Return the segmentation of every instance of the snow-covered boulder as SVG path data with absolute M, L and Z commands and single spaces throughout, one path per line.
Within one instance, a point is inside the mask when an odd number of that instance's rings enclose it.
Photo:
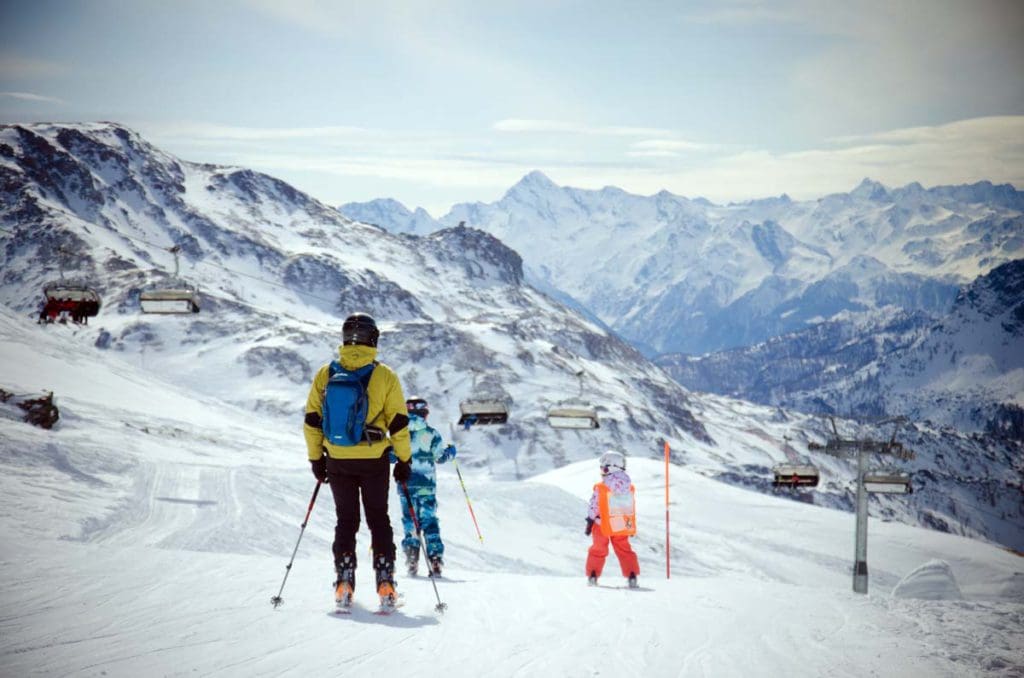
M 894 589 L 891 595 L 895 598 L 903 598 L 933 600 L 959 600 L 963 598 L 961 591 L 949 563 L 942 560 L 932 560 L 917 568 L 904 577 Z

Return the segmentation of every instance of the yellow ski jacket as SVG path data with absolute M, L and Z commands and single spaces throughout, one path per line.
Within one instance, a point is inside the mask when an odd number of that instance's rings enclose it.
M 401 460 L 409 461 L 411 457 L 410 438 L 405 400 L 399 379 L 392 369 L 382 363 L 378 363 L 373 372 L 367 386 L 368 403 L 366 424 L 386 431 L 389 436 L 378 442 L 362 442 L 353 446 L 336 446 L 325 440 L 322 429 L 323 401 L 325 389 L 329 378 L 329 363 L 321 367 L 315 375 L 307 398 L 303 430 L 310 460 L 319 460 L 324 453 L 335 459 L 368 459 L 380 457 L 389 447 L 393 447 L 395 455 Z M 359 345 L 339 346 L 339 362 L 346 370 L 355 370 L 375 361 L 377 348 Z

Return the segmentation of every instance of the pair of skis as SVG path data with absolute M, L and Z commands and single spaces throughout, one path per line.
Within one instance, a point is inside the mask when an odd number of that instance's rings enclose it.
M 394 598 L 390 601 L 382 601 L 377 609 L 372 613 L 379 616 L 387 616 L 392 614 L 400 608 L 404 606 L 404 597 L 400 594 L 396 594 Z M 351 596 L 342 600 L 336 601 L 335 614 L 342 615 L 351 615 L 356 606 Z

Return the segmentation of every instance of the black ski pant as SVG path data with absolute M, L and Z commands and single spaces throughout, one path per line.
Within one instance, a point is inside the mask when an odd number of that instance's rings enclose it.
M 342 555 L 348 553 L 355 557 L 356 551 L 356 537 L 360 524 L 360 495 L 366 515 L 366 521 L 371 533 L 371 540 L 374 556 L 384 555 L 389 564 L 395 560 L 395 548 L 393 532 L 388 513 L 388 500 L 390 480 L 390 467 L 388 454 L 375 459 L 327 459 L 327 476 L 334 499 L 337 520 L 333 548 L 335 564 L 339 563 Z

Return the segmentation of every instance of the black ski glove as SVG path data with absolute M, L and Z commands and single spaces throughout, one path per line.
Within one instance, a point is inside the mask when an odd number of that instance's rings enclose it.
M 327 476 L 326 465 L 327 467 L 326 457 L 322 457 L 317 460 L 310 460 L 311 468 L 313 475 L 322 483 L 327 482 Z
M 590 536 L 592 533 L 593 526 L 595 522 L 594 520 L 588 517 L 586 521 L 585 535 Z
M 398 460 L 394 465 L 393 474 L 394 480 L 399 483 L 405 483 L 409 478 L 411 474 L 411 464 L 407 461 Z

